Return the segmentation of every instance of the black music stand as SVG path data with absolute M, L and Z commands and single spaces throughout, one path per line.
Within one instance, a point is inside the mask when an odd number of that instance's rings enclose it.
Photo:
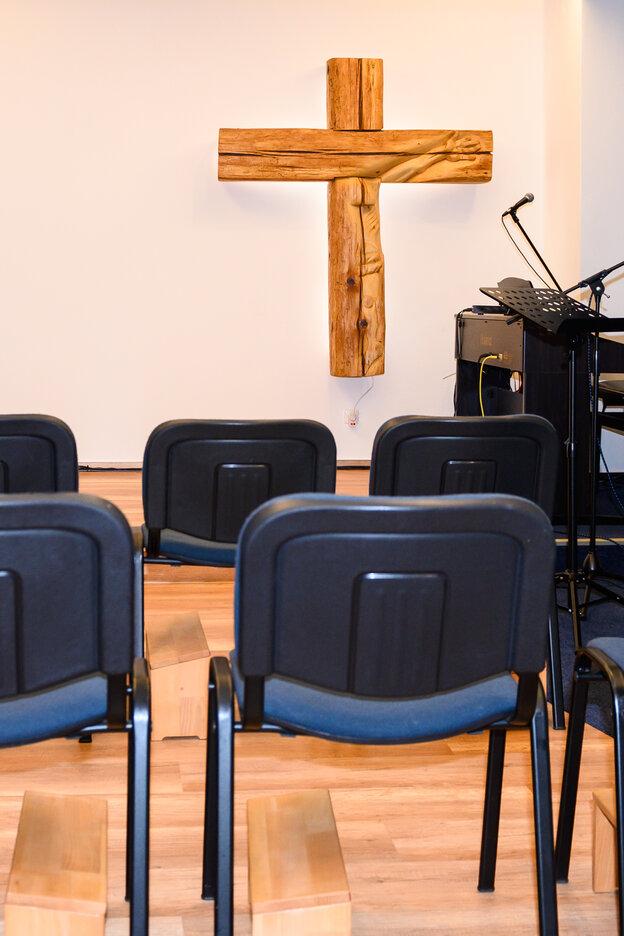
M 596 591 L 602 596 L 593 603 L 609 600 L 624 604 L 624 595 L 595 580 L 601 576 L 624 582 L 622 575 L 613 574 L 605 575 L 597 554 L 597 524 L 599 476 L 600 468 L 600 452 L 598 416 L 599 360 L 599 333 L 595 332 L 594 339 L 592 367 L 590 378 L 591 430 L 591 494 L 589 540 L 588 551 L 582 565 L 584 575 L 585 589 L 581 613 L 583 618 L 590 603 L 591 592 Z M 609 274 L 624 266 L 623 261 L 614 265 L 580 281 L 574 286 L 567 289 L 567 294 L 583 287 L 589 288 L 594 300 L 594 315 L 600 315 L 601 296 L 605 293 L 604 281 Z
M 568 363 L 568 438 L 565 444 L 566 454 L 567 506 L 567 532 L 566 569 L 558 578 L 568 587 L 568 609 L 572 616 L 575 649 L 582 646 L 580 623 L 583 611 L 578 602 L 577 586 L 590 584 L 585 569 L 579 569 L 578 558 L 578 529 L 576 449 L 577 445 L 575 393 L 578 351 L 584 335 L 613 331 L 624 331 L 624 319 L 596 315 L 591 309 L 560 290 L 544 288 L 503 288 L 483 287 L 480 291 L 494 299 L 514 313 L 555 334 L 562 332 L 567 340 L 569 350 Z M 599 591 L 598 583 L 591 581 L 591 587 Z

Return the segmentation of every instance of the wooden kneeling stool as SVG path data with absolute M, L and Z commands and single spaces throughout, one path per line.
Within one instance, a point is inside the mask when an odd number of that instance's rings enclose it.
M 349 889 L 329 793 L 327 789 L 248 799 L 249 865 L 249 887 L 253 936 L 348 936 L 351 932 L 351 906 Z
M 107 903 L 107 801 L 98 797 L 26 792 L 24 796 L 5 904 L 5 936 L 103 936 Z
M 616 816 L 615 795 L 613 791 L 605 789 L 593 792 L 594 814 L 593 847 L 592 865 L 593 889 L 596 893 L 617 890 L 617 856 L 616 833 Z
M 204 740 L 207 735 L 207 707 L 209 664 L 210 652 L 197 611 L 177 615 L 155 616 L 145 622 L 146 656 L 150 670 L 152 726 L 151 740 L 161 740 L 166 737 L 197 737 Z

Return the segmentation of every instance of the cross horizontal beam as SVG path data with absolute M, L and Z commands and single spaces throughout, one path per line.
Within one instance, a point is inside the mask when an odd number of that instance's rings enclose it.
M 488 131 L 448 131 L 442 130 L 420 131 L 342 131 L 319 129 L 226 129 L 219 132 L 219 179 L 233 181 L 258 180 L 281 181 L 331 181 L 337 178 L 355 177 L 377 179 L 386 182 L 437 182 L 474 183 L 490 181 L 492 173 L 492 133 Z

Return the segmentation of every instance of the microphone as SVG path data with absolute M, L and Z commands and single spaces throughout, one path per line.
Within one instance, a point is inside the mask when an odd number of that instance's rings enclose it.
M 503 213 L 502 217 L 510 214 L 514 214 L 518 209 L 528 203 L 532 202 L 534 199 L 534 195 L 531 193 L 527 193 L 513 205 Z

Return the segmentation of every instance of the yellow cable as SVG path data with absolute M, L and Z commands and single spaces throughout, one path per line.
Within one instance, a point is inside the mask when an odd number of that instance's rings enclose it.
M 498 355 L 494 354 L 490 354 L 483 357 L 481 364 L 479 375 L 479 386 L 478 390 L 479 394 L 479 400 L 481 416 L 485 416 L 483 404 L 482 393 L 482 383 L 483 371 L 485 363 L 489 359 L 497 359 Z

